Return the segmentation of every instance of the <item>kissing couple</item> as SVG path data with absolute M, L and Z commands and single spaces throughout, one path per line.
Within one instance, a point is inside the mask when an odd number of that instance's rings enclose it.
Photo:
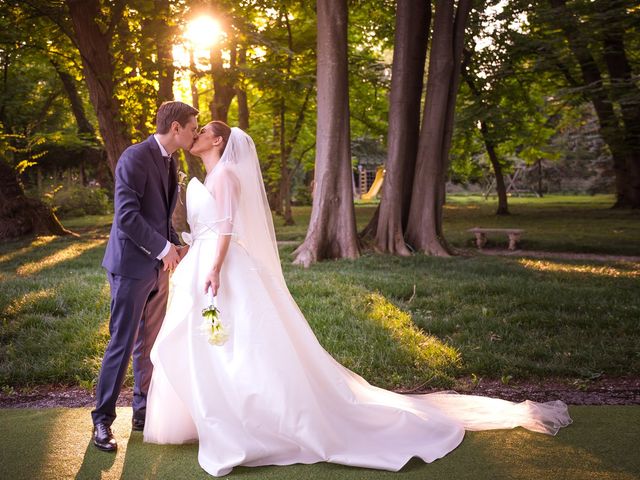
M 116 403 L 132 353 L 134 378 L 132 431 L 143 431 L 144 442 L 164 444 L 199 443 L 198 462 L 211 476 L 226 476 L 234 467 L 326 462 L 394 471 L 401 469 L 414 456 L 431 463 L 459 446 L 466 431 L 521 427 L 552 435 L 572 421 L 562 401 L 514 403 L 500 399 L 444 392 L 408 396 L 377 388 L 333 359 L 321 346 L 288 289 L 282 271 L 272 218 L 254 142 L 246 132 L 214 120 L 198 131 L 197 110 L 182 102 L 166 102 L 158 108 L 156 134 L 124 151 L 116 167 L 114 220 L 103 263 L 111 289 L 110 340 L 106 349 L 96 389 L 96 407 L 92 412 L 94 446 L 113 453 L 118 447 L 110 426 L 116 418 Z M 183 247 L 170 221 L 178 195 L 177 166 L 173 155 L 180 147 L 201 158 L 207 174 L 203 183 L 193 177 L 185 193 L 189 230 Z M 211 334 L 221 328 L 225 334 L 212 342 Z M 215 312 L 213 321 L 205 312 Z

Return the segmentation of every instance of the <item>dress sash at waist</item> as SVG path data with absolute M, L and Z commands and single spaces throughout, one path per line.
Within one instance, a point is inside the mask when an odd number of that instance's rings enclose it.
M 196 240 L 213 240 L 218 238 L 219 234 L 212 229 L 203 224 L 202 228 L 197 228 L 191 232 L 182 232 L 182 238 L 184 242 L 188 245 L 192 245 Z

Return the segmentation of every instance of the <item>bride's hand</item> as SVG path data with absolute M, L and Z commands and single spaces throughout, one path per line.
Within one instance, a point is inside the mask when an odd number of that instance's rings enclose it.
M 207 275 L 205 279 L 205 284 L 204 289 L 205 295 L 210 287 L 211 288 L 213 296 L 216 296 L 219 288 L 220 282 L 220 275 L 218 270 L 212 269 Z

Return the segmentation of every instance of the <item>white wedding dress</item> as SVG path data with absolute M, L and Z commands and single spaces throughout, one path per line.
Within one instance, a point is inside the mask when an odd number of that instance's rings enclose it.
M 240 158 L 231 163 L 224 157 L 203 184 L 193 178 L 186 193 L 191 248 L 173 274 L 167 315 L 151 354 L 154 370 L 148 398 L 144 441 L 174 444 L 199 441 L 199 465 L 213 476 L 226 475 L 236 466 L 284 465 L 298 463 L 328 462 L 396 471 L 416 456 L 430 463 L 458 447 L 466 430 L 524 427 L 534 431 L 553 434 L 571 422 L 565 403 L 558 401 L 541 404 L 527 401 L 517 404 L 503 400 L 444 392 L 424 395 L 400 395 L 369 385 L 364 379 L 339 364 L 322 348 L 287 288 L 279 266 L 271 217 L 264 219 L 264 188 L 260 177 L 257 196 L 245 190 L 255 187 L 243 176 L 250 167 L 254 177 L 257 159 L 252 141 L 244 132 L 233 128 L 230 155 L 241 155 L 250 147 L 251 165 Z M 221 273 L 217 303 L 223 323 L 231 335 L 223 346 L 210 345 L 200 328 L 203 321 L 201 311 L 210 303 L 204 291 L 205 276 L 212 266 L 218 236 L 232 234 L 232 239 Z M 266 221 L 266 237 L 250 231 Z M 253 199 L 254 204 L 244 202 L 245 195 Z

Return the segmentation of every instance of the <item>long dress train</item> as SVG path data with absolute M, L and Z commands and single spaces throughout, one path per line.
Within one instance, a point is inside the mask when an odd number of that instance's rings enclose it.
M 187 213 L 191 234 L 187 238 L 191 247 L 171 277 L 171 290 L 166 317 L 150 356 L 155 367 L 148 396 L 144 440 L 155 443 L 199 442 L 198 459 L 202 468 L 216 477 L 229 473 L 235 466 L 282 465 L 323 461 L 396 471 L 415 455 L 429 463 L 447 454 L 463 440 L 465 430 L 481 430 L 521 426 L 537 432 L 553 434 L 571 422 L 566 405 L 560 401 L 544 403 L 514 403 L 498 399 L 443 392 L 423 395 L 401 395 L 369 385 L 364 379 L 339 364 L 322 348 L 289 292 L 282 275 L 273 228 L 254 143 L 242 130 L 234 128 L 218 165 L 208 175 L 204 185 L 194 178 L 187 188 Z M 223 323 L 231 335 L 223 346 L 211 346 L 201 330 L 203 308 L 209 303 L 203 287 L 221 235 L 231 235 L 230 246 L 222 267 L 217 301 Z
M 190 250 L 174 272 L 168 309 L 164 323 L 151 354 L 154 370 L 148 401 L 144 438 L 146 442 L 175 444 L 199 441 L 198 460 L 203 469 L 215 476 L 226 475 L 235 466 L 280 465 L 298 463 L 328 462 L 396 471 L 415 455 L 429 463 L 447 454 L 462 441 L 465 430 L 483 430 L 521 426 L 534 431 L 553 434 L 571 422 L 565 404 L 559 401 L 540 404 L 533 402 L 514 403 L 498 399 L 447 393 L 400 395 L 370 385 L 362 378 L 339 364 L 322 348 L 288 290 L 282 276 L 258 265 L 241 238 L 233 237 L 222 270 L 217 302 L 230 337 L 223 346 L 211 346 L 200 329 L 203 309 L 209 302 L 203 289 L 206 273 L 210 269 L 219 235 L 231 233 L 232 225 L 225 229 L 220 212 L 230 207 L 220 205 L 233 201 L 233 189 L 209 188 L 192 179 L 187 190 L 188 219 L 191 229 Z

